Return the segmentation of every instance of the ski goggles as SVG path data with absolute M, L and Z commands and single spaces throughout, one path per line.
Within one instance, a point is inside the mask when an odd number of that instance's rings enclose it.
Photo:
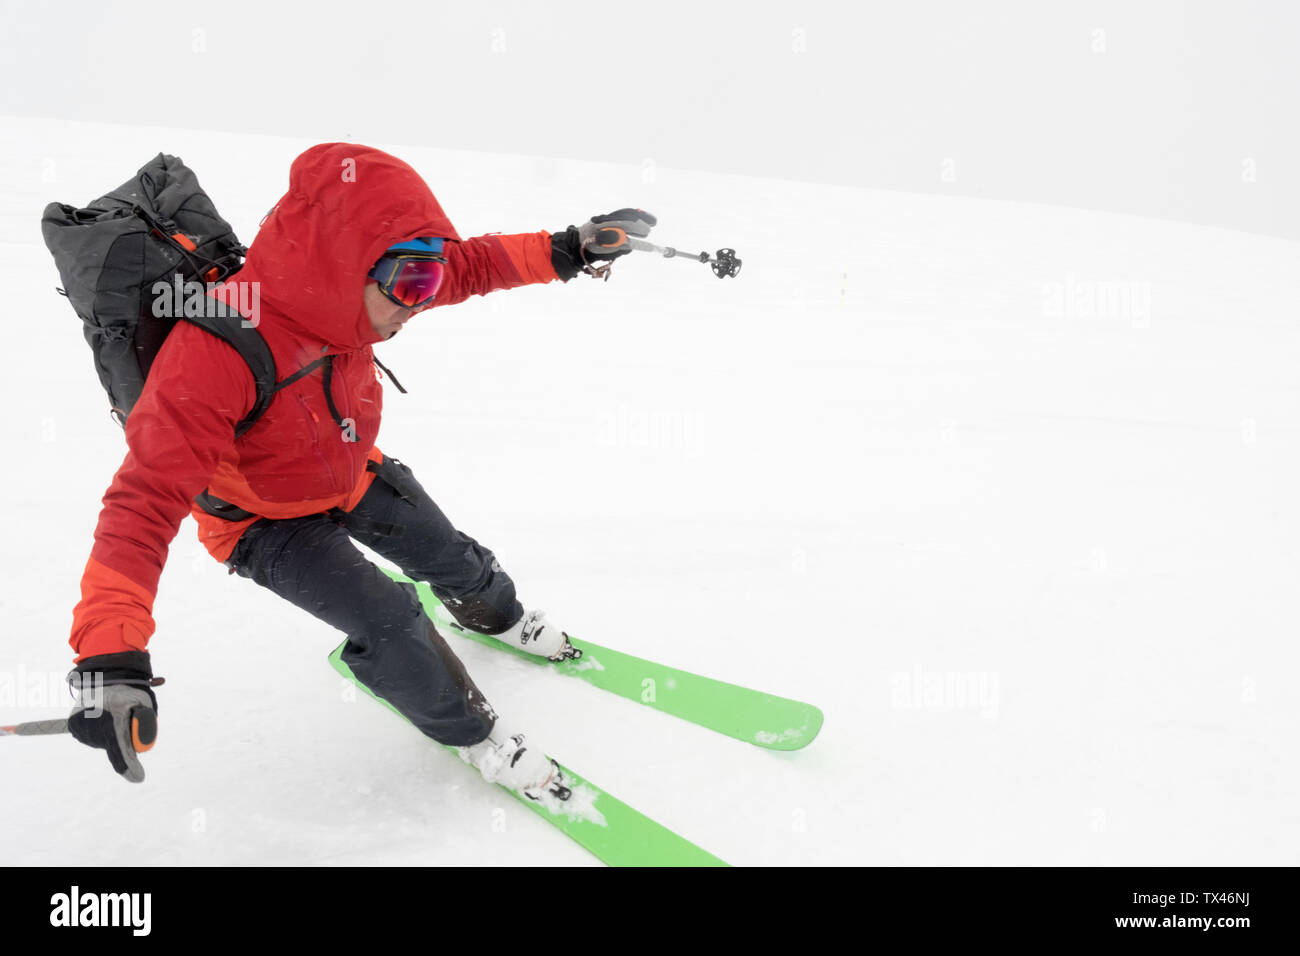
M 374 279 L 385 296 L 398 305 L 413 309 L 428 305 L 433 301 L 445 277 L 447 261 L 443 255 L 443 239 L 417 239 L 390 247 L 369 272 L 369 278 Z

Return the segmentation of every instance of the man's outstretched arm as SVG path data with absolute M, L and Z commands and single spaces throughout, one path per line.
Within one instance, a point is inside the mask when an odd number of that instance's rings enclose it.
M 559 279 L 566 282 L 575 277 L 586 264 L 612 260 L 631 251 L 628 236 L 645 237 L 656 218 L 642 210 L 625 208 L 553 234 L 546 231 L 508 235 L 492 234 L 446 243 L 445 254 L 448 260 L 448 273 L 434 303 L 434 307 L 458 303 L 473 295 L 484 295 L 490 292 Z

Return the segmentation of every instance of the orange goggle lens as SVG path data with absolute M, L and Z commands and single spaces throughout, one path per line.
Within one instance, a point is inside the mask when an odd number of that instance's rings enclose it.
M 432 302 L 445 277 L 447 261 L 440 257 L 408 255 L 381 258 L 369 274 L 378 284 L 381 292 L 393 302 L 407 308 L 419 308 Z

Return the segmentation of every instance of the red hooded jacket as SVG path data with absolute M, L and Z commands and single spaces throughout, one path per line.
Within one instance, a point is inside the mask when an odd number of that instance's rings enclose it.
M 311 147 L 292 163 L 289 190 L 264 221 L 239 273 L 212 293 L 233 305 L 242 303 L 270 347 L 280 381 L 324 355 L 334 355 L 331 395 L 340 417 L 352 424 L 346 439 L 330 413 L 319 368 L 277 393 L 264 415 L 240 438 L 234 427 L 252 408 L 257 396 L 251 371 L 233 347 L 191 324 L 179 321 L 159 352 L 125 428 L 128 452 L 104 498 L 70 639 L 79 660 L 99 654 L 145 649 L 154 629 L 153 600 L 168 548 L 186 514 L 194 513 L 204 545 L 219 560 L 226 561 L 250 520 L 233 522 L 210 516 L 192 504 L 203 489 L 259 517 L 286 518 L 355 507 L 373 478 L 366 461 L 383 459 L 376 447 L 383 397 L 370 345 L 381 339 L 372 329 L 362 298 L 368 272 L 387 247 L 422 235 L 446 238 L 447 274 L 432 307 L 452 304 L 477 294 L 557 279 L 550 257 L 550 232 L 460 238 L 429 188 L 410 166 L 389 154 L 357 144 L 335 143 Z

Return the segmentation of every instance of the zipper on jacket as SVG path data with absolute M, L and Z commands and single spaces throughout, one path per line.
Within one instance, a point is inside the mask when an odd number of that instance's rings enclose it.
M 310 404 L 304 392 L 300 390 L 296 395 L 303 408 L 311 417 L 313 424 L 311 431 L 313 449 L 329 479 L 332 492 L 336 492 L 340 484 L 338 473 L 331 459 L 324 449 L 321 442 L 321 429 L 322 423 L 320 418 Z M 345 489 L 339 493 L 347 493 Z

